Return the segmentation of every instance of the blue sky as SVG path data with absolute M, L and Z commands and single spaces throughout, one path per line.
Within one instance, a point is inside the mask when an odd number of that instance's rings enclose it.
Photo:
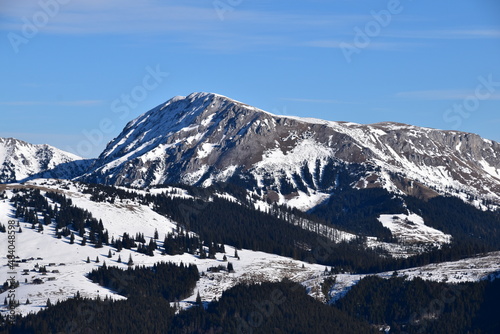
M 326 0 L 204 0 L 142 1 L 120 0 L 51 0 L 29 1 L 6 0 L 0 6 L 0 114 L 0 137 L 14 137 L 34 143 L 47 143 L 85 157 L 96 157 L 111 139 L 118 135 L 128 121 L 175 96 L 201 91 L 218 93 L 274 113 L 361 123 L 392 121 L 436 128 L 472 132 L 500 142 L 500 2 L 496 0 L 433 1 L 389 0 L 384 1 Z

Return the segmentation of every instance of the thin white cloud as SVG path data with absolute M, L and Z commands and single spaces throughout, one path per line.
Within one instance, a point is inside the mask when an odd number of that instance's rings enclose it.
M 231 5 L 223 12 L 217 10 L 212 1 L 205 2 L 184 0 L 173 0 L 166 2 L 154 1 L 110 0 L 104 1 L 88 0 L 70 2 L 66 5 L 61 5 L 56 15 L 51 16 L 46 24 L 39 28 L 39 32 L 45 34 L 57 34 L 76 35 L 89 34 L 144 35 L 161 37 L 159 43 L 189 44 L 199 49 L 220 52 L 243 51 L 258 47 L 304 46 L 301 41 L 305 35 L 316 36 L 327 36 L 333 31 L 350 28 L 355 24 L 366 21 L 369 17 L 365 15 L 340 15 L 321 13 L 293 13 L 293 8 L 288 12 L 264 10 L 249 10 L 242 4 Z M 21 34 L 25 18 L 29 21 L 42 9 L 35 3 L 27 4 L 22 0 L 0 8 L 0 30 Z
M 195 31 L 206 25 L 206 21 L 216 19 L 216 14 L 213 9 L 192 7 L 183 5 L 162 5 L 154 4 L 150 1 L 138 2 L 127 0 L 122 1 L 110 0 L 108 1 L 75 1 L 65 5 L 61 5 L 56 14 L 51 16 L 46 24 L 39 29 L 45 33 L 70 34 L 103 34 L 108 33 L 121 34 L 159 32 L 186 30 Z M 4 23 L 2 29 L 7 30 L 21 30 L 24 23 L 23 16 L 30 21 L 42 9 L 37 7 L 20 5 L 10 7 L 1 14 L 9 19 L 8 22 Z
M 11 106 L 92 106 L 101 104 L 105 101 L 99 100 L 78 100 L 76 101 L 8 101 L 0 102 L 0 105 Z
M 316 99 L 298 98 L 282 98 L 280 99 L 285 101 L 300 102 L 313 103 L 332 104 L 359 104 L 359 103 L 343 101 L 339 100 L 329 99 Z
M 480 38 L 493 39 L 500 39 L 500 29 L 485 28 L 479 29 L 472 28 L 470 29 L 455 29 L 439 30 L 417 31 L 404 31 L 397 33 L 390 34 L 384 35 L 388 37 L 410 39 L 476 39 Z
M 223 11 L 216 9 L 213 2 L 171 1 L 164 3 L 156 1 L 110 0 L 105 1 L 87 0 L 85 1 L 73 1 L 66 5 L 60 5 L 56 15 L 52 15 L 44 28 L 40 29 L 46 32 L 64 34 L 97 34 L 114 33 L 120 34 L 180 31 L 190 31 L 194 32 L 207 30 L 227 31 L 228 25 L 241 24 L 248 30 L 248 24 L 252 24 L 252 30 L 256 31 L 271 26 L 280 29 L 295 29 L 299 31 L 305 27 L 318 28 L 348 24 L 358 21 L 365 16 L 354 15 L 298 14 L 267 11 L 253 11 L 247 10 L 238 5 L 230 5 Z M 35 15 L 43 10 L 35 3 L 27 4 L 23 1 L 17 2 L 0 8 L 0 15 L 8 20 L 0 26 L 1 30 L 20 30 L 24 24 L 23 17 L 29 20 Z
M 462 100 L 472 96 L 475 96 L 475 92 L 472 90 L 424 90 L 420 91 L 416 91 L 400 92 L 395 95 L 396 97 L 401 98 L 420 100 Z M 500 93 L 492 93 L 486 100 L 500 100 Z
M 427 44 L 415 42 L 403 42 L 397 41 L 393 42 L 381 41 L 372 41 L 361 49 L 380 50 L 384 50 L 393 51 L 404 50 L 410 48 L 421 47 Z M 355 47 L 354 41 L 347 39 L 341 40 L 318 40 L 306 42 L 302 44 L 304 46 L 322 48 L 330 48 L 339 49 L 348 48 L 350 44 L 351 46 Z

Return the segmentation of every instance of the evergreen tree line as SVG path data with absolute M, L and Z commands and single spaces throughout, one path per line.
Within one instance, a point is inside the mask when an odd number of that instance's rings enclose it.
M 460 215 L 474 217 L 466 221 L 468 227 L 479 218 L 485 227 L 479 228 L 485 236 L 480 239 L 472 238 L 475 234 L 466 238 L 457 237 L 451 246 L 444 246 L 440 249 L 431 249 L 422 254 L 404 259 L 395 259 L 388 257 L 386 251 L 378 249 L 367 249 L 363 238 L 347 242 L 334 243 L 310 231 L 305 230 L 286 221 L 294 216 L 303 219 L 307 214 L 300 215 L 292 211 L 286 212 L 280 208 L 269 214 L 216 197 L 211 201 L 205 201 L 172 197 L 166 194 L 158 195 L 141 195 L 111 186 L 89 186 L 89 189 L 99 189 L 101 195 L 109 191 L 133 199 L 137 194 L 139 202 L 152 203 L 156 211 L 181 223 L 177 234 L 169 233 L 165 238 L 163 244 L 163 253 L 173 255 L 185 253 L 199 254 L 200 258 L 214 257 L 216 252 L 224 252 L 222 244 L 230 244 L 237 247 L 263 251 L 302 260 L 333 266 L 335 272 L 350 272 L 369 273 L 400 269 L 440 262 L 456 260 L 495 249 L 488 243 L 481 240 L 496 240 L 495 221 L 496 213 L 484 213 L 458 200 L 446 209 L 439 210 L 440 205 L 429 200 L 438 218 L 434 218 L 425 211 L 421 212 L 426 221 L 443 221 L 448 215 L 456 220 L 461 219 L 452 213 L 452 206 L 460 208 L 459 212 L 465 211 L 471 213 Z M 50 222 L 53 216 L 64 227 L 56 233 L 58 237 L 70 236 L 70 243 L 74 243 L 74 233 L 69 229 L 84 225 L 83 231 L 76 233 L 84 233 L 82 244 L 86 244 L 87 240 L 97 248 L 108 242 L 107 232 L 101 222 L 93 218 L 89 212 L 73 206 L 71 200 L 58 193 L 46 193 L 60 206 L 52 208 L 37 189 L 23 196 L 18 195 L 12 199 L 17 205 L 16 212 L 40 212 L 48 216 Z M 111 244 L 119 251 L 123 248 L 132 249 L 137 247 L 136 251 L 153 256 L 154 250 L 161 248 L 156 239 L 151 239 L 147 244 L 143 234 L 138 234 L 134 237 L 125 232 L 121 239 L 112 240 Z M 198 196 L 208 196 L 211 190 L 192 188 L 188 190 Z M 197 233 L 201 238 L 189 236 L 184 230 L 191 230 Z M 452 234 L 461 235 L 456 230 Z M 450 201 L 442 197 L 441 201 Z M 85 233 L 86 229 L 90 229 L 90 233 Z M 452 219 L 447 226 L 452 226 Z
M 383 279 L 376 276 L 368 276 L 363 279 L 335 304 L 335 307 L 359 319 L 375 325 L 390 325 L 392 333 L 483 333 L 500 333 L 500 307 L 498 303 L 500 296 L 500 280 L 491 281 L 487 280 L 473 283 L 450 284 L 428 281 L 417 278 L 410 281 L 400 278 Z
M 120 301 L 114 301 L 107 298 L 103 300 L 77 297 L 61 302 L 57 301 L 45 309 L 35 314 L 29 314 L 24 317 L 17 316 L 14 325 L 3 322 L 0 326 L 0 334 L 42 334 L 65 333 L 115 333 L 119 334 L 128 333 L 167 333 L 172 323 L 176 310 L 170 306 L 170 302 L 161 297 L 152 296 L 147 298 L 135 297 Z
M 347 187 L 337 189 L 333 192 L 331 197 L 324 203 L 312 209 L 310 214 L 324 220 L 332 225 L 356 234 L 376 237 L 380 240 L 388 242 L 395 242 L 390 230 L 382 225 L 378 219 L 381 214 L 395 214 L 406 213 L 402 199 L 395 196 L 382 188 L 355 189 L 351 187 Z
M 155 210 L 161 214 L 165 215 L 178 222 L 187 230 L 197 233 L 202 239 L 221 244 L 230 244 L 239 249 L 243 248 L 268 252 L 298 259 L 313 258 L 308 250 L 318 243 L 318 236 L 314 233 L 288 223 L 273 216 L 223 199 L 215 198 L 210 202 L 189 199 L 173 198 L 158 195 L 153 198 Z M 321 241 L 328 242 L 324 237 Z
M 210 202 L 202 202 L 189 199 L 173 198 L 158 195 L 153 198 L 156 211 L 168 216 L 184 225 L 186 229 L 194 231 L 204 239 L 215 240 L 219 243 L 231 244 L 239 248 L 257 250 L 334 267 L 335 272 L 348 272 L 369 273 L 401 269 L 448 261 L 458 260 L 491 250 L 479 242 L 456 242 L 452 244 L 428 249 L 425 253 L 402 259 L 395 259 L 389 256 L 385 250 L 366 248 L 365 239 L 360 238 L 347 242 L 334 243 L 312 232 L 304 230 L 269 214 L 254 210 L 216 197 Z
M 109 235 L 101 220 L 94 219 L 89 211 L 74 206 L 71 200 L 62 194 L 54 192 L 47 192 L 46 197 L 41 194 L 39 189 L 20 191 L 11 199 L 16 208 L 16 218 L 23 218 L 26 222 L 31 223 L 33 228 L 38 228 L 38 231 L 43 231 L 43 226 L 56 222 L 56 238 L 69 237 L 71 245 L 75 242 L 75 232 L 82 237 L 82 245 L 91 244 L 97 248 L 101 248 L 105 244 L 114 246 L 119 252 L 123 249 L 134 249 L 138 252 L 152 256 L 154 251 L 159 248 L 157 241 L 158 233 L 156 232 L 155 239 L 150 239 L 147 244 L 143 233 L 138 233 L 134 236 L 124 232 L 122 237 L 109 241 Z M 199 254 L 201 258 L 214 258 L 216 252 L 224 252 L 223 245 L 212 242 L 208 240 L 203 242 L 197 237 L 185 233 L 181 230 L 177 234 L 168 233 L 163 242 L 163 254 L 176 255 L 186 253 Z M 119 189 L 119 194 L 128 196 L 131 200 L 136 194 Z M 48 198 L 58 204 L 54 206 L 49 205 Z M 39 214 L 44 217 L 43 224 L 38 219 Z M 105 187 L 110 191 L 116 188 L 110 187 Z M 204 248 L 208 248 L 208 255 Z M 111 194 L 107 193 L 106 198 Z M 100 187 L 92 187 L 91 189 Z
M 366 321 L 358 320 L 352 316 L 333 307 L 328 306 L 307 295 L 305 287 L 287 280 L 274 283 L 266 282 L 250 285 L 240 284 L 224 292 L 219 300 L 209 304 L 206 309 L 199 307 L 194 307 L 183 312 L 173 319 L 173 324 L 170 333 L 182 334 L 195 333 L 302 333 L 326 334 L 335 333 L 378 333 L 378 329 L 370 326 Z
M 137 252 L 152 256 L 154 255 L 154 251 L 158 249 L 162 251 L 162 254 L 171 255 L 180 255 L 187 253 L 194 255 L 199 255 L 200 259 L 210 258 L 214 260 L 216 253 L 225 253 L 225 249 L 224 244 L 217 243 L 207 240 L 203 241 L 197 236 L 191 235 L 181 230 L 174 232 L 170 232 L 166 234 L 162 244 L 157 244 L 158 234 L 156 230 L 155 235 L 156 238 L 151 238 L 147 245 L 143 234 L 137 232 L 135 238 L 125 231 L 122 236 L 116 239 L 112 238 L 111 245 L 115 247 L 119 253 L 123 248 L 128 249 L 132 249 L 132 251 L 135 247 Z
M 98 220 L 92 216 L 92 214 L 87 210 L 79 208 L 73 205 L 71 199 L 67 199 L 65 195 L 54 192 L 47 192 L 46 196 L 59 204 L 59 209 L 55 216 L 56 225 L 57 229 L 68 228 L 76 232 L 83 238 L 88 236 L 87 241 L 95 245 L 96 248 L 100 248 L 104 244 L 109 245 L 109 236 L 107 230 L 105 230 L 102 220 Z M 86 232 L 87 228 L 89 230 L 88 235 Z
M 389 325 L 392 333 L 471 333 L 478 334 L 499 333 L 500 323 L 498 301 L 500 297 L 500 280 L 488 280 L 472 283 L 448 284 L 423 280 L 418 278 L 408 281 L 403 278 L 384 279 L 374 276 L 368 276 L 363 279 L 342 298 L 330 307 L 308 296 L 303 286 L 287 281 L 246 285 L 240 284 L 224 292 L 219 300 L 213 301 L 204 308 L 200 297 L 194 307 L 176 314 L 167 299 L 155 295 L 156 287 L 148 287 L 151 291 L 135 291 L 126 301 L 114 301 L 76 297 L 63 302 L 58 302 L 38 313 L 17 318 L 15 326 L 6 326 L 1 317 L 0 333 L 71 333 L 86 332 L 109 333 L 168 333 L 177 334 L 200 333 L 379 333 L 382 327 Z
M 485 248 L 493 250 L 500 250 L 500 212 L 483 211 L 463 202 L 461 199 L 454 197 L 447 197 L 439 196 L 426 201 L 421 200 L 414 197 L 405 197 L 405 201 L 408 205 L 408 209 L 418 214 L 424 218 L 426 225 L 430 226 L 453 236 L 454 242 L 469 243 L 473 243 L 484 246 Z
M 0 322 L 0 333 L 31 333 L 35 334 L 56 333 L 166 333 L 171 329 L 176 310 L 170 303 L 191 295 L 199 277 L 198 268 L 194 265 L 188 265 L 160 262 L 151 267 L 139 267 L 126 270 L 103 266 L 89 273 L 89 277 L 95 282 L 114 290 L 123 295 L 128 297 L 127 300 L 114 301 L 106 297 L 105 300 L 82 298 L 78 292 L 75 297 L 62 302 L 51 303 L 50 298 L 47 302 L 47 308 L 35 314 L 30 314 L 23 317 L 18 315 L 14 325 L 9 325 L 4 322 Z
M 35 189 L 16 193 L 11 200 L 16 208 L 15 215 L 16 218 L 23 218 L 27 223 L 31 223 L 33 229 L 38 228 L 39 232 L 43 231 L 43 226 L 47 226 L 54 222 L 56 226 L 56 237 L 59 238 L 71 236 L 71 243 L 74 243 L 74 236 L 71 231 L 77 232 L 83 239 L 82 244 L 86 244 L 87 241 L 92 244 L 97 248 L 103 247 L 103 244 L 109 244 L 109 236 L 101 220 L 94 219 L 89 211 L 77 207 L 73 205 L 71 199 L 67 199 L 64 195 L 54 192 L 47 192 L 45 196 L 41 195 L 40 190 Z M 50 205 L 47 199 L 48 197 L 58 204 L 53 206 Z M 37 216 L 43 216 L 43 225 Z
M 402 199 L 395 197 L 384 189 L 377 188 L 356 190 L 351 187 L 352 176 L 341 168 L 332 172 L 331 179 L 336 180 L 337 186 L 328 202 L 307 213 L 285 207 L 274 206 L 268 213 L 278 219 L 271 220 L 263 213 L 259 218 L 263 224 L 257 226 L 263 233 L 253 231 L 255 225 L 249 226 L 246 222 L 256 220 L 251 218 L 245 220 L 236 215 L 235 219 L 224 219 L 225 211 L 220 213 L 218 224 L 228 228 L 227 234 L 215 240 L 220 243 L 228 243 L 236 246 L 260 250 L 301 259 L 306 259 L 332 266 L 340 266 L 339 270 L 370 272 L 378 270 L 393 270 L 443 261 L 450 261 L 460 259 L 480 253 L 500 249 L 500 212 L 484 212 L 456 198 L 450 197 L 438 197 L 425 201 L 409 196 Z M 378 237 L 386 241 L 395 241 L 390 233 L 377 219 L 382 214 L 407 213 L 403 206 L 403 201 L 408 204 L 408 209 L 422 216 L 427 224 L 453 236 L 453 244 L 440 249 L 430 248 L 427 254 L 418 255 L 404 260 L 388 259 L 382 250 L 368 250 L 358 241 L 333 245 L 324 238 L 308 238 L 306 231 L 281 229 L 277 220 L 302 227 L 305 221 L 320 225 L 329 224 L 336 228 Z M 218 231 L 222 229 L 212 217 L 198 217 L 204 214 L 209 216 L 218 208 L 203 201 L 185 200 L 164 195 L 155 195 L 147 194 L 138 196 L 143 203 L 155 203 L 155 210 L 170 217 L 198 233 L 205 239 L 214 239 L 209 230 Z M 250 215 L 254 211 L 244 189 L 234 185 L 224 183 L 205 188 L 182 186 L 190 195 L 203 198 L 213 197 L 214 192 L 226 191 L 239 199 L 245 208 L 244 213 Z M 132 199 L 137 194 L 112 187 L 96 185 L 102 193 L 107 192 Z M 303 234 L 303 238 L 294 241 L 294 250 L 286 246 L 280 239 L 280 235 L 294 236 Z M 226 201 L 217 205 L 231 212 L 239 210 L 243 206 Z M 260 238 L 264 235 L 267 247 L 263 243 L 246 240 L 246 236 Z M 311 252 L 303 252 L 299 245 L 312 248 Z M 238 233 L 238 229 L 245 229 L 244 233 Z M 202 226 L 199 220 L 209 224 Z M 317 256 L 326 252 L 329 256 Z M 267 229 L 260 226 L 271 224 Z M 217 199 L 221 203 L 225 200 Z
M 44 224 L 46 226 L 50 224 L 55 215 L 53 207 L 49 205 L 49 204 L 45 197 L 41 194 L 39 189 L 29 190 L 23 190 L 16 190 L 14 195 L 11 199 L 16 209 L 15 214 L 15 218 L 23 218 L 28 223 L 30 223 L 32 228 L 37 230 L 42 233 Z M 40 222 L 39 215 L 43 217 Z
M 135 296 L 144 298 L 155 296 L 161 296 L 167 300 L 171 301 L 183 299 L 191 295 L 196 284 L 199 278 L 199 273 L 196 265 L 185 265 L 181 262 L 180 264 L 160 262 L 155 264 L 151 267 L 139 266 L 125 270 L 115 267 L 106 267 L 102 266 L 88 274 L 88 278 L 95 283 L 115 291 L 124 296 L 129 297 Z
M 197 303 L 186 311 L 182 311 L 176 315 L 175 310 L 165 298 L 155 296 L 151 291 L 145 292 L 145 296 L 133 295 L 126 300 L 116 301 L 76 297 L 62 302 L 57 302 L 40 312 L 17 318 L 14 326 L 0 328 L 0 333 L 20 334 L 73 333 L 168 333 L 176 334 L 193 333 L 310 333 L 318 334 L 343 333 L 377 333 L 378 329 L 369 325 L 367 321 L 359 320 L 343 311 L 326 305 L 308 296 L 304 287 L 289 281 L 246 285 L 238 285 L 224 292 L 220 300 L 212 302 L 204 309 L 201 298 L 197 298 Z

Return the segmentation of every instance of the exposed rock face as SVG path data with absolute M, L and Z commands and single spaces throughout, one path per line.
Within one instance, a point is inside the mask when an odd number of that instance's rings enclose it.
M 185 97 L 176 97 L 129 122 L 120 135 L 112 141 L 81 180 L 118 185 L 127 185 L 143 187 L 167 183 L 182 183 L 206 186 L 221 181 L 238 183 L 263 196 L 272 195 L 274 200 L 304 208 L 311 207 L 328 196 L 335 187 L 346 183 L 358 187 L 384 187 L 392 191 L 418 194 L 424 198 L 447 192 L 464 197 L 470 195 L 500 203 L 500 144 L 469 133 L 431 129 L 390 122 L 367 125 L 274 115 L 220 95 L 205 93 L 195 93 Z
M 75 155 L 58 149 L 48 145 L 35 145 L 19 140 L 11 138 L 0 138 L 0 183 L 17 182 L 33 177 L 62 178 L 73 178 L 83 173 L 90 163 Z

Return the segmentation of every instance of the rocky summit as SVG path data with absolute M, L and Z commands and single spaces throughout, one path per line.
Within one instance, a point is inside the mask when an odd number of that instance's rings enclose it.
M 193 93 L 186 97 L 175 97 L 129 122 L 123 130 L 106 148 L 80 180 L 105 184 L 143 187 L 173 183 L 207 186 L 220 182 L 235 183 L 269 200 L 305 209 L 312 207 L 327 198 L 331 192 L 343 182 L 357 188 L 382 187 L 392 192 L 427 198 L 442 194 L 449 194 L 480 203 L 500 203 L 500 144 L 470 133 L 439 130 L 389 122 L 365 125 L 286 116 L 279 116 L 217 94 L 207 93 Z

